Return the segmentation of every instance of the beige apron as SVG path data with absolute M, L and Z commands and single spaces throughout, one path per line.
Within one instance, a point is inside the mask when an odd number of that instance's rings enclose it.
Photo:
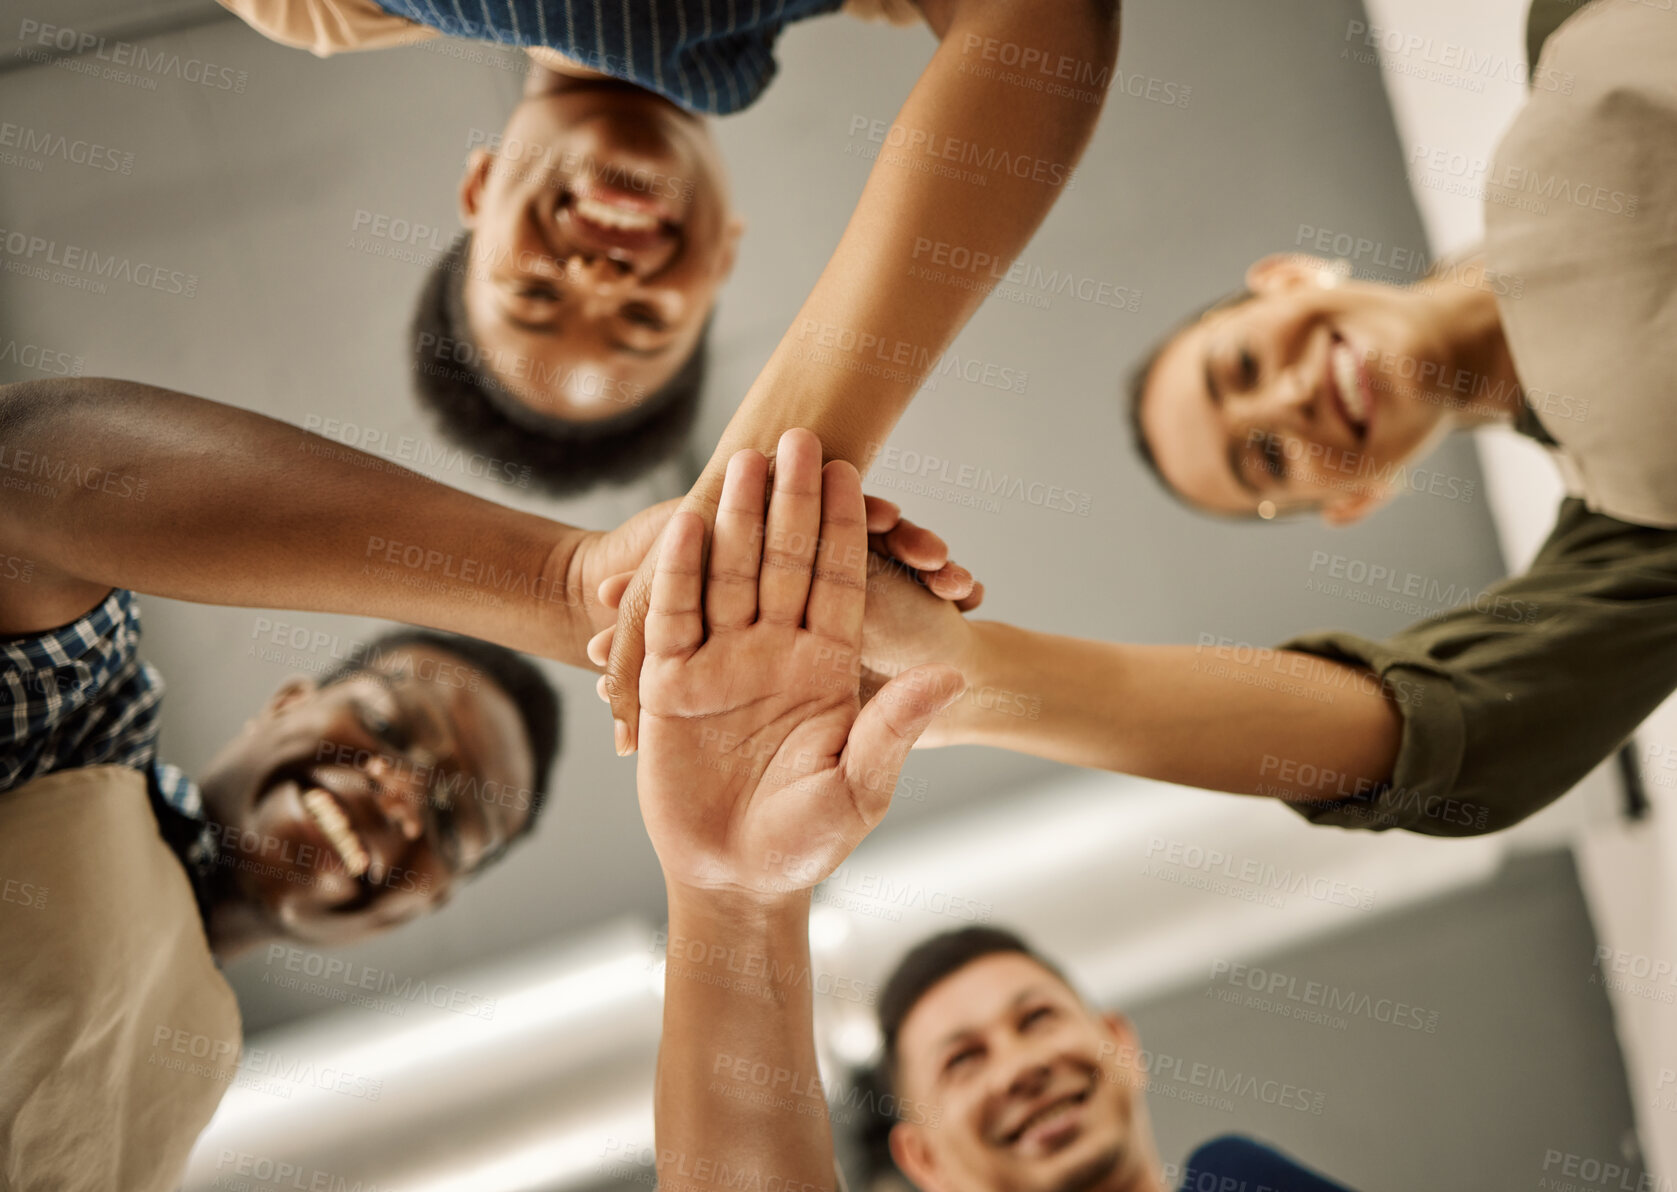
M 1561 25 L 1545 43 L 1529 100 L 1499 146 L 1487 181 L 1485 253 L 1489 264 L 1509 279 L 1508 292 L 1497 299 L 1509 345 L 1530 405 L 1559 447 L 1559 464 L 1570 494 L 1583 498 L 1590 509 L 1627 522 L 1677 529 L 1677 11 L 1638 0 L 1594 0 Z
M 0 795 L 0 1186 L 13 1192 L 167 1192 L 178 1187 L 190 1150 L 235 1076 L 241 1033 L 237 1005 L 208 948 L 187 875 L 159 834 L 142 773 L 125 767 L 100 766 L 57 772 Z

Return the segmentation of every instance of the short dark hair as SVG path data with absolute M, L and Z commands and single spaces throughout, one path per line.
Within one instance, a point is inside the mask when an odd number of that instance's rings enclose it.
M 463 299 L 472 236 L 462 233 L 427 274 L 410 327 L 410 363 L 416 397 L 449 441 L 499 462 L 491 474 L 554 496 L 574 495 L 602 482 L 630 480 L 681 451 L 694 423 L 708 368 L 711 323 L 708 319 L 692 352 L 666 384 L 619 417 L 595 423 L 567 423 L 532 413 L 516 421 L 508 412 L 523 409 L 516 395 L 481 365 L 485 356 L 471 333 Z
M 1033 949 L 1019 934 L 1001 927 L 971 926 L 935 935 L 919 943 L 904 956 L 886 982 L 878 999 L 877 1014 L 884 1049 L 876 1073 L 877 1086 L 891 1093 L 899 1087 L 899 1035 L 904 1022 L 911 1011 L 931 989 L 967 965 L 988 955 L 1012 953 L 1027 957 L 1070 986 L 1060 968 Z
M 561 746 L 560 695 L 532 661 L 514 650 L 467 636 L 405 626 L 386 632 L 369 642 L 353 657 L 321 676 L 318 684 L 323 688 L 377 668 L 379 659 L 401 648 L 420 646 L 448 652 L 464 660 L 477 672 L 505 692 L 517 708 L 533 760 L 533 778 L 530 806 L 524 823 L 514 841 L 529 836 L 546 802 L 548 778 Z M 479 868 L 499 859 L 500 851 L 484 858 Z
M 1243 289 L 1211 302 L 1177 324 L 1171 331 L 1156 342 L 1142 359 L 1131 371 L 1126 382 L 1127 418 L 1136 452 L 1159 483 L 1178 501 L 1200 512 L 1206 512 L 1186 500 L 1166 479 L 1144 429 L 1142 418 L 1144 397 L 1160 357 L 1178 338 L 1208 315 L 1243 303 L 1256 296 L 1250 289 Z

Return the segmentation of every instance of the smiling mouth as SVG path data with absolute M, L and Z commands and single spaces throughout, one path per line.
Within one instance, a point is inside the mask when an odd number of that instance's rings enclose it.
M 1092 1088 L 1085 1088 L 1077 1092 L 1056 1098 L 1035 1110 L 1002 1138 L 1006 1146 L 1016 1146 L 1033 1130 L 1039 1127 L 1054 1125 L 1071 1114 L 1089 1098 Z
M 584 252 L 601 255 L 621 265 L 644 267 L 680 237 L 681 214 L 659 198 L 589 177 L 578 178 L 565 187 L 553 217 L 563 233 Z
M 319 785 L 306 788 L 301 797 L 303 806 L 338 855 L 347 873 L 357 879 L 364 877 L 370 866 L 370 855 L 351 825 L 347 815 L 334 797 Z
M 1335 333 L 1329 355 L 1329 389 L 1341 416 L 1349 425 L 1359 441 L 1366 440 L 1371 412 L 1369 397 L 1363 386 L 1360 365 L 1356 351 Z

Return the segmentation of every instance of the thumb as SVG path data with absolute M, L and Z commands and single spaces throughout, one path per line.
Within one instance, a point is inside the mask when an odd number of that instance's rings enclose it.
M 845 778 L 858 807 L 871 826 L 884 815 L 909 751 L 933 719 L 961 695 L 967 683 L 958 669 L 942 664 L 926 664 L 910 669 L 885 684 L 859 714 L 850 731 L 843 758 Z
M 650 569 L 643 568 L 624 593 L 618 609 L 618 619 L 603 684 L 613 714 L 616 751 L 620 757 L 633 753 L 637 746 L 639 705 L 638 685 L 645 654 L 645 622 L 650 600 Z

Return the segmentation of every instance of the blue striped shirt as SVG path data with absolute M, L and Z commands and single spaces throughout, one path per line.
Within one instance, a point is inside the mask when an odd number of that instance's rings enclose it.
M 548 47 L 588 68 L 651 90 L 690 110 L 721 115 L 743 110 L 757 99 L 776 73 L 773 46 L 786 24 L 838 10 L 844 0 L 376 0 L 383 10 L 454 36 L 518 45 Z
M 0 794 L 50 773 L 82 767 L 117 764 L 145 773 L 163 832 L 197 882 L 216 862 L 216 845 L 199 790 L 178 768 L 159 762 L 156 755 L 163 682 L 157 670 L 137 658 L 142 622 L 132 591 L 114 588 L 102 603 L 71 624 L 40 635 L 0 640 Z

